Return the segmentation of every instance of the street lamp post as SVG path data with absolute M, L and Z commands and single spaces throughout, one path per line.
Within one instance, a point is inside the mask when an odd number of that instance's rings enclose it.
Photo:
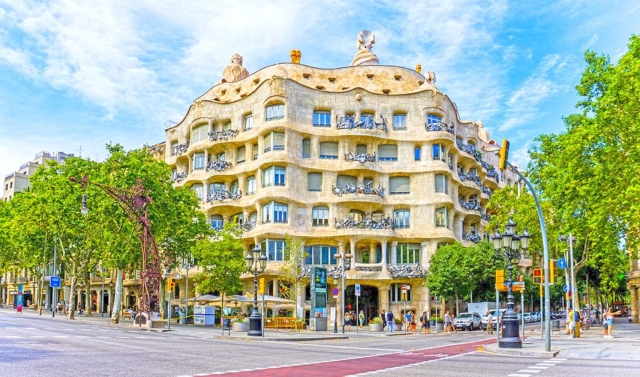
M 570 232 L 568 238 L 563 235 L 559 236 L 559 241 L 564 241 L 569 243 L 570 252 L 569 257 L 571 279 L 570 283 L 567 279 L 567 284 L 570 285 L 571 299 L 571 307 L 575 312 L 577 305 L 577 288 L 575 280 L 574 263 L 575 265 L 573 254 L 573 245 L 576 240 Z M 568 310 L 566 310 L 567 320 L 566 318 L 566 323 L 569 323 Z M 566 272 L 569 269 L 565 269 Z
M 497 257 L 508 259 L 508 286 L 507 309 L 504 315 L 503 322 L 503 332 L 502 339 L 499 343 L 499 348 L 522 348 L 522 341 L 519 335 L 519 324 L 517 316 L 514 309 L 513 285 L 513 264 L 518 262 L 525 255 L 528 248 L 530 236 L 525 228 L 522 235 L 517 235 L 515 232 L 516 223 L 510 218 L 505 227 L 505 233 L 500 234 L 497 228 L 495 234 L 492 238 L 494 248 Z
M 262 252 L 261 247 L 257 246 L 249 252 L 245 258 L 246 268 L 247 266 L 247 272 L 254 275 L 254 304 L 252 312 L 249 318 L 250 324 L 250 330 L 248 333 L 249 336 L 262 336 L 262 331 L 261 316 L 257 309 L 258 305 L 257 300 L 258 280 L 257 279 L 258 275 L 262 274 L 266 268 L 267 256 Z
M 350 260 L 353 254 L 347 253 L 343 255 L 343 253 L 337 253 L 334 257 L 341 260 L 341 301 L 342 309 L 340 312 L 342 316 L 341 320 L 342 326 L 342 333 L 345 334 L 345 322 L 344 324 L 345 314 L 346 314 L 344 310 L 345 306 L 345 279 L 346 275 L 345 264 L 345 260 Z M 338 332 L 337 331 L 336 327 L 338 317 L 339 319 L 340 317 L 337 312 L 336 317 L 336 321 L 334 325 L 334 333 Z

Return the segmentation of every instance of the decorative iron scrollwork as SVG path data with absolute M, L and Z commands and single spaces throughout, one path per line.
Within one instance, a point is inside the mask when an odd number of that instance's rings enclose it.
M 467 201 L 459 200 L 459 202 L 462 208 L 469 210 L 472 210 L 481 211 L 481 207 L 479 203 L 475 201 Z
M 212 141 L 224 140 L 224 141 L 228 140 L 233 137 L 237 136 L 239 134 L 239 130 L 237 129 L 224 129 L 226 130 L 209 132 L 208 134 L 209 136 L 209 140 Z
M 239 226 L 245 231 L 250 231 L 255 228 L 256 224 L 256 220 L 252 220 L 254 221 L 246 221 L 242 224 Z
M 497 182 L 501 181 L 500 180 L 500 176 L 499 173 L 495 168 L 491 167 L 488 169 L 487 176 L 487 178 L 492 178 Z
M 461 181 L 469 181 L 474 183 L 479 186 L 482 186 L 482 182 L 479 176 L 475 174 L 471 173 L 465 173 L 459 170 L 458 173 L 459 176 Z
M 396 265 L 389 265 L 388 270 L 389 268 L 390 275 L 394 278 L 423 278 L 427 276 L 427 271 L 421 264 L 417 263 L 418 264 Z
M 220 201 L 227 199 L 230 199 L 235 200 L 241 198 L 242 194 L 242 190 L 239 190 L 233 193 L 225 190 L 216 190 L 209 192 L 206 199 L 207 202 Z
M 376 123 L 373 116 L 365 116 L 359 121 L 355 121 L 355 115 L 346 115 L 337 120 L 336 125 L 337 129 L 352 129 L 359 128 L 372 130 L 375 129 L 379 129 L 385 132 L 388 132 L 387 122 L 385 118 L 381 115 L 380 116 L 382 122 Z
M 188 175 L 186 171 L 184 172 L 178 173 L 174 175 L 173 181 L 177 183 L 182 181 L 182 180 L 186 179 L 187 175 Z
M 348 182 L 341 186 L 332 186 L 332 191 L 334 195 L 342 196 L 344 194 L 361 194 L 378 195 L 383 198 L 385 189 L 379 185 L 378 188 L 374 189 L 371 182 L 358 186 L 349 182 Z
M 486 221 L 490 221 L 491 216 L 490 215 L 485 213 L 481 213 L 481 219 L 485 220 Z
M 492 196 L 492 190 L 485 186 L 481 186 L 481 191 L 489 196 Z
M 442 122 L 433 122 L 429 123 L 425 124 L 426 131 L 430 132 L 443 131 L 448 132 L 452 134 L 455 134 L 455 127 L 452 125 L 447 125 L 446 123 Z
M 376 160 L 376 153 L 374 152 L 370 154 L 369 153 L 355 154 L 351 152 L 347 152 L 346 154 L 345 152 L 345 161 L 349 162 L 354 161 L 361 162 L 359 163 L 371 162 L 375 162 Z
M 470 144 L 463 144 L 461 140 L 460 139 L 456 139 L 456 144 L 459 149 L 473 156 L 476 161 L 482 161 L 482 153 L 478 151 L 474 145 Z
M 357 266 L 359 267 L 355 267 L 356 272 L 357 271 L 364 272 L 380 272 L 382 271 L 382 267 L 380 266 L 369 267 L 363 266 Z
M 222 171 L 226 170 L 232 167 L 232 163 L 230 162 L 225 161 L 221 160 L 214 160 L 216 161 L 211 161 L 207 163 L 206 170 L 208 172 L 211 170 Z
M 479 235 L 471 233 L 463 233 L 462 237 L 464 241 L 465 240 L 470 241 L 476 243 L 480 242 L 482 238 Z
M 348 217 L 339 221 L 335 217 L 334 220 L 335 228 L 338 229 L 356 228 L 359 229 L 382 230 L 395 230 L 395 225 L 394 220 L 389 216 L 386 217 L 379 220 L 373 220 L 371 216 L 368 213 L 363 220 L 358 222 L 350 217 Z
M 176 150 L 176 154 L 179 155 L 186 153 L 190 144 L 190 142 L 188 139 L 186 142 L 182 144 L 177 144 L 179 145 L 175 146 Z

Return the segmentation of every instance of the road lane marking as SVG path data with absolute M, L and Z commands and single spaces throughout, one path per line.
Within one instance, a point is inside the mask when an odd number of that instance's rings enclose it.
M 523 370 L 519 370 L 518 372 L 523 373 L 531 373 L 529 374 L 538 373 L 542 371 L 540 370 L 528 369 L 521 369 Z

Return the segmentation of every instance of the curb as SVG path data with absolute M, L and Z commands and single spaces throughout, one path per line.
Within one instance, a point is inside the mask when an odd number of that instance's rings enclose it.
M 518 356 L 531 357 L 548 358 L 550 359 L 557 356 L 561 351 L 559 350 L 550 351 L 548 352 L 535 349 L 517 348 L 500 348 L 495 343 L 490 345 L 485 345 L 483 350 L 485 352 L 497 354 Z
M 212 337 L 216 339 L 227 340 L 250 341 L 269 341 L 276 342 L 280 341 L 293 342 L 320 341 L 331 340 L 345 340 L 350 338 L 347 336 L 336 336 L 314 337 L 296 338 L 288 337 L 276 338 L 264 337 L 266 338 L 259 337 L 255 337 L 241 336 L 243 337 L 236 336 L 232 336 L 216 335 Z

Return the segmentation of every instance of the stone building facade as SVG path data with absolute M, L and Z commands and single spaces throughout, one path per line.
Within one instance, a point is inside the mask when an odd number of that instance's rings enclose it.
M 378 315 L 382 309 L 402 313 L 401 288 L 404 283 L 410 287 L 407 308 L 418 313 L 434 310 L 433 299 L 424 285 L 430 258 L 440 244 L 459 241 L 467 244 L 481 240 L 488 216 L 484 209 L 493 191 L 515 181 L 514 177 L 497 169 L 496 146 L 481 122 L 462 121 L 452 100 L 435 86 L 435 75 L 401 67 L 380 65 L 371 48 L 372 35 L 363 37 L 351 67 L 324 69 L 296 63 L 301 58 L 292 51 L 292 63 L 276 64 L 250 74 L 241 68 L 242 58 L 235 55 L 220 83 L 195 100 L 180 123 L 166 129 L 165 161 L 172 167 L 174 182 L 192 188 L 201 200 L 202 208 L 215 228 L 235 218 L 244 228 L 243 243 L 247 251 L 259 244 L 270 258 L 264 276 L 269 294 L 277 296 L 279 291 L 278 274 L 285 234 L 303 239 L 307 266 L 322 265 L 329 269 L 329 287 L 340 286 L 341 267 L 334 254 L 350 254 L 346 272 L 346 309 L 355 310 L 354 283 L 363 286 L 359 304 L 369 318 Z M 308 311 L 310 304 L 308 292 L 299 294 L 298 305 Z M 329 295 L 328 307 L 343 308 L 343 303 Z M 245 291 L 252 295 L 252 276 L 247 276 Z

